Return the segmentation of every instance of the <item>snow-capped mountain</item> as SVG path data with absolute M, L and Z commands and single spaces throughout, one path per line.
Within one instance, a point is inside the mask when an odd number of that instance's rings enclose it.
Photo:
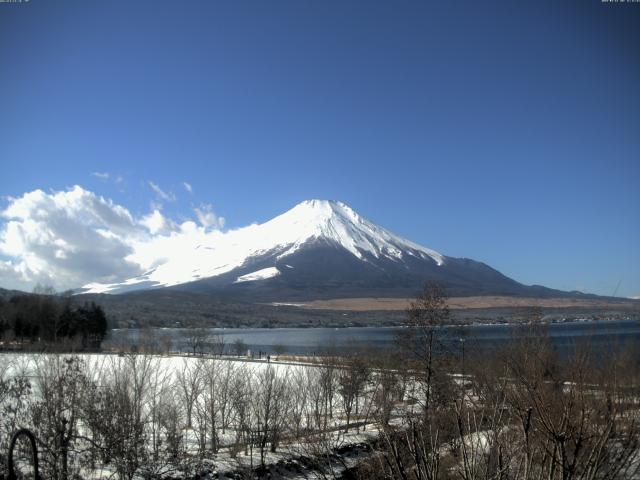
M 275 301 L 296 298 L 324 298 L 358 296 L 398 296 L 413 295 L 427 279 L 444 284 L 455 295 L 496 294 L 523 294 L 523 289 L 534 288 L 521 285 L 482 263 L 471 260 L 448 257 L 398 236 L 364 218 L 342 202 L 321 200 L 307 200 L 269 221 L 213 236 L 210 244 L 201 244 L 191 251 L 168 252 L 166 261 L 145 274 L 117 284 L 89 284 L 84 287 L 83 293 L 118 293 L 164 287 L 228 295 L 249 295 L 254 299 Z

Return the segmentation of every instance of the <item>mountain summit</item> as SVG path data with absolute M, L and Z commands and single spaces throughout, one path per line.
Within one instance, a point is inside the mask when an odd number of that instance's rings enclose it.
M 190 251 L 166 252 L 166 261 L 142 275 L 117 284 L 88 284 L 83 289 L 83 293 L 123 293 L 136 290 L 170 288 L 264 301 L 365 296 L 411 296 L 429 279 L 445 286 L 451 295 L 473 295 L 494 294 L 507 295 L 554 296 L 555 291 L 539 287 L 526 287 L 484 264 L 473 260 L 448 257 L 398 236 L 366 219 L 342 202 L 322 200 L 307 200 L 267 222 L 212 236 L 209 243 L 199 245 Z
M 376 258 L 384 257 L 400 259 L 406 254 L 432 259 L 438 264 L 442 264 L 445 258 L 438 253 L 397 236 L 385 229 L 376 225 L 362 217 L 347 205 L 339 201 L 317 200 L 308 200 L 297 205 L 287 212 L 264 224 L 264 230 L 273 235 L 274 243 L 292 246 L 278 257 L 286 256 L 310 241 L 323 240 L 342 247 L 359 259 L 365 259 L 368 254 Z

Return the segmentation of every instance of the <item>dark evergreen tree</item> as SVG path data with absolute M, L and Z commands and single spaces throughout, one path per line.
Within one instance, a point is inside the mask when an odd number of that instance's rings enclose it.
M 102 342 L 107 334 L 108 326 L 106 315 L 102 307 L 93 302 L 74 307 L 69 297 L 62 297 L 49 294 L 45 295 L 40 294 L 28 295 L 14 295 L 8 302 L 0 303 L 0 339 L 7 330 L 13 330 L 14 335 L 22 343 L 29 341 L 33 342 L 38 341 L 57 343 L 75 339 L 81 342 L 82 348 L 99 349 Z

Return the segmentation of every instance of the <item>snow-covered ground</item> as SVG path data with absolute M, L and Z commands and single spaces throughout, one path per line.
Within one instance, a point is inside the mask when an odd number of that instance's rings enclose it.
M 226 427 L 217 431 L 218 452 L 214 453 L 208 448 L 201 450 L 202 435 L 207 435 L 206 427 L 200 423 L 210 421 L 204 417 L 209 399 L 206 395 L 207 381 L 214 381 L 222 402 L 224 382 L 229 381 L 228 388 L 241 388 L 233 385 L 239 379 L 244 379 L 248 395 L 250 428 L 260 429 L 260 420 L 265 414 L 260 405 L 265 402 L 265 388 L 284 388 L 277 401 L 288 405 L 282 412 L 283 418 L 276 421 L 283 432 L 276 452 L 266 451 L 265 463 L 273 468 L 292 469 L 290 478 L 296 478 L 296 469 L 300 469 L 300 478 L 308 478 L 313 473 L 303 466 L 305 460 L 319 454 L 332 457 L 327 465 L 338 472 L 359 455 L 341 456 L 334 452 L 349 445 L 366 443 L 378 434 L 370 400 L 360 399 L 360 415 L 352 413 L 350 422 L 353 426 L 345 432 L 345 413 L 336 383 L 332 388 L 332 410 L 330 419 L 314 410 L 312 396 L 316 394 L 315 401 L 325 402 L 318 391 L 312 392 L 321 378 L 319 365 L 296 362 L 254 361 L 249 358 L 211 358 L 175 355 L 143 355 L 83 354 L 77 356 L 83 363 L 82 371 L 99 386 L 106 386 L 115 372 L 130 370 L 132 380 L 144 380 L 144 409 L 148 428 L 156 428 L 153 409 L 168 398 L 173 398 L 180 410 L 182 449 L 201 469 L 210 469 L 220 474 L 260 466 L 261 460 L 259 448 L 250 442 L 248 446 L 238 444 L 239 440 L 243 441 L 238 414 L 233 414 Z M 21 377 L 29 380 L 32 386 L 28 402 L 36 401 L 41 392 L 42 376 L 52 373 L 51 362 L 56 359 L 62 363 L 72 355 L 6 353 L 0 355 L 0 379 Z M 191 386 L 198 391 L 192 405 L 192 426 L 187 426 L 185 404 L 189 400 L 184 387 L 198 375 L 202 377 Z M 113 474 L 113 470 L 108 464 L 90 471 L 83 467 L 83 477 L 106 478 Z M 271 379 L 269 372 L 287 383 L 265 384 Z M 83 435 L 89 435 L 87 427 L 81 424 L 77 427 Z M 308 433 L 294 435 L 294 425 L 299 429 Z M 229 413 L 233 409 L 231 400 L 227 398 Z M 279 408 L 274 402 L 266 408 Z M 217 376 L 213 380 L 209 376 L 213 371 Z M 215 421 L 222 421 L 217 411 Z M 206 447 L 212 439 L 205 438 Z M 318 420 L 323 426 L 318 428 Z

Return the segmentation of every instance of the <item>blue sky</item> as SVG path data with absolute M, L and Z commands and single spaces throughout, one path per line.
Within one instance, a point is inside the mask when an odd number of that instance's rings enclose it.
M 412 240 L 449 255 L 476 258 L 523 282 L 611 295 L 620 281 L 619 295 L 640 295 L 640 4 L 609 4 L 598 1 L 461 1 L 457 2 L 253 1 L 33 1 L 0 5 L 0 208 L 9 209 L 12 201 L 39 188 L 49 195 L 78 186 L 127 209 L 137 219 L 157 210 L 177 224 L 197 217 L 194 208 L 225 218 L 224 229 L 272 218 L 306 198 L 342 199 L 364 216 Z M 39 253 L 5 248 L 0 260 L 15 267 L 22 257 Z M 164 198 L 150 186 L 151 181 L 167 194 Z M 0 223 L 4 229 L 11 219 L 5 214 Z

